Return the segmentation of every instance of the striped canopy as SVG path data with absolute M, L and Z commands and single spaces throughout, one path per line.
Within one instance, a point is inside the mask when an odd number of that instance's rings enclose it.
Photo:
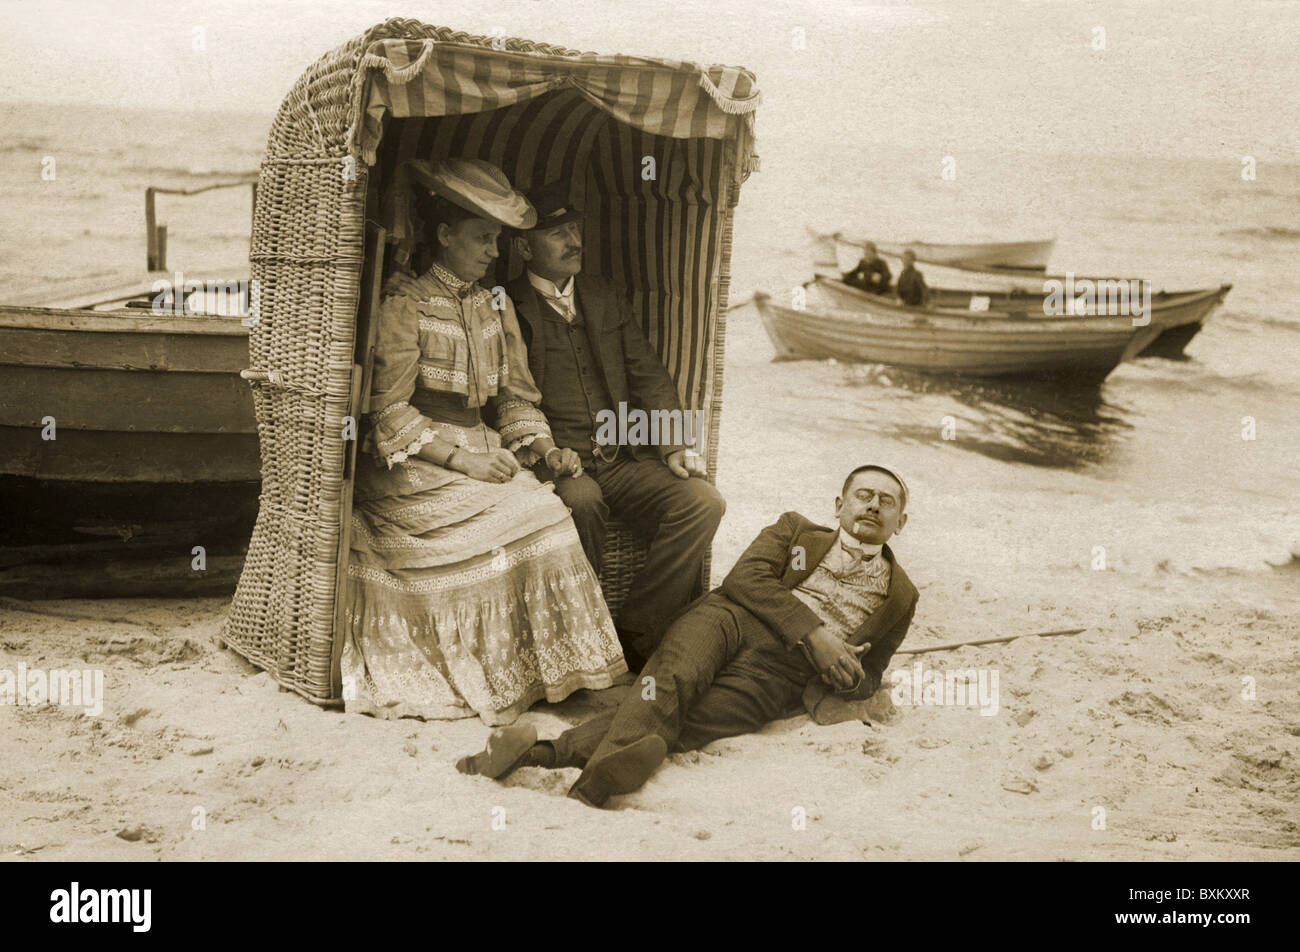
M 752 117 L 760 99 L 751 74 L 742 69 L 622 56 L 596 56 L 523 40 L 476 36 L 394 18 L 322 57 L 295 83 L 273 123 L 257 186 L 251 257 L 257 319 L 249 331 L 249 371 L 262 456 L 262 488 L 257 521 L 224 635 L 228 645 L 272 673 L 281 684 L 321 703 L 339 698 L 338 586 L 347 558 L 355 421 L 366 409 L 367 341 L 358 337 L 358 313 L 373 313 L 380 230 L 399 166 L 406 159 L 454 156 L 491 160 L 521 189 L 561 180 L 585 212 L 585 271 L 606 276 L 625 289 L 677 385 L 685 408 L 704 411 L 703 445 L 710 479 L 715 471 L 732 220 L 741 184 L 756 165 Z
M 365 101 L 361 125 L 349 130 L 353 143 L 367 163 L 373 165 L 386 114 L 397 118 L 459 116 L 515 106 L 561 90 L 571 89 L 587 101 L 622 122 L 646 132 L 681 139 L 734 139 L 739 131 L 731 116 L 746 116 L 744 129 L 752 135 L 754 111 L 761 100 L 752 74 L 741 68 L 618 55 L 577 54 L 562 56 L 508 50 L 504 41 L 490 41 L 486 49 L 482 44 L 444 42 L 433 39 L 391 39 L 374 42 L 360 63 Z M 741 174 L 749 173 L 752 156 L 747 150 Z

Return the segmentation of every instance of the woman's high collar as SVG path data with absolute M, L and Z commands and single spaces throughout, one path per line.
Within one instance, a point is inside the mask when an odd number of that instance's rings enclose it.
M 452 271 L 434 260 L 431 266 L 431 272 L 434 277 L 462 298 L 468 295 L 475 282 L 463 280 Z

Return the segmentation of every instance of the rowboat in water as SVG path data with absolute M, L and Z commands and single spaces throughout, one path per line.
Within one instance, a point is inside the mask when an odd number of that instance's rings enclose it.
M 926 263 L 921 269 L 935 305 L 945 307 L 987 306 L 995 310 L 1022 307 L 1024 298 L 1042 298 L 1051 282 L 1063 288 L 1068 280 L 1074 286 L 1088 280 L 1097 288 L 1112 287 L 1142 279 L 1038 273 L 998 268 L 978 269 L 960 266 Z M 1137 356 L 1181 359 L 1188 344 L 1202 328 L 1209 317 L 1223 302 L 1233 285 L 1225 283 L 1216 288 L 1208 288 L 1152 292 L 1152 307 L 1194 295 L 1199 297 L 1199 306 L 1166 310 L 1162 331 Z M 835 279 L 857 266 L 862 247 L 839 234 L 810 232 L 814 274 Z M 895 276 L 903 270 L 901 256 L 877 244 L 878 251 Z
M 777 305 L 769 296 L 761 293 L 754 298 L 765 328 L 776 349 L 778 359 L 836 359 L 856 362 L 888 364 L 923 372 L 988 377 L 1039 377 L 1092 384 L 1103 379 L 1121 362 L 1134 356 L 1162 331 L 1160 325 L 1135 326 L 1130 317 L 1092 316 L 1030 317 L 1027 312 L 997 311 L 972 312 L 953 308 L 910 308 L 830 279 L 819 278 L 804 287 L 801 307 Z
M 233 590 L 256 515 L 260 476 L 260 456 L 250 388 L 240 375 L 248 363 L 247 298 L 227 291 L 248 282 L 223 280 L 233 274 L 247 274 L 247 262 L 207 273 L 221 282 L 189 274 L 179 295 L 158 290 L 162 259 L 154 259 L 152 269 L 114 277 L 70 281 L 11 296 L 0 309 L 0 509 L 7 513 L 0 531 L 0 593 L 21 598 L 225 594 Z
M 912 250 L 920 262 L 972 269 L 990 268 L 1011 270 L 1020 273 L 1042 273 L 1045 269 L 1057 239 L 1051 238 L 1042 240 L 976 243 L 943 243 L 921 242 L 900 243 L 883 241 L 873 241 L 879 252 L 900 258 L 904 250 Z M 874 239 L 845 236 L 839 233 L 840 240 L 855 246 L 859 252 L 865 243 Z
M 1210 315 L 1221 306 L 1233 285 L 1225 284 L 1217 288 L 1153 292 L 1150 297 L 1151 321 L 1160 325 L 1162 331 L 1136 356 L 1183 359 L 1186 346 L 1201 329 Z M 1035 306 L 1040 308 L 1045 294 L 1041 287 L 1031 295 L 1022 292 L 992 293 L 932 287 L 930 295 L 930 304 L 943 308 L 1025 311 L 1027 304 L 1031 315 Z M 1118 284 L 1130 285 L 1134 282 L 1117 279 L 1091 279 L 1095 288 L 1104 289 Z M 1100 301 L 1107 296 L 1104 290 L 1096 296 Z M 1069 287 L 1064 278 L 1060 278 L 1060 287 Z

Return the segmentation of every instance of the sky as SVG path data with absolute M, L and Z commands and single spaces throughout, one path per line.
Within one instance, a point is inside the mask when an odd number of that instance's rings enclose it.
M 764 97 L 760 135 L 825 136 L 828 112 L 839 122 L 861 123 L 876 140 L 952 150 L 994 144 L 1034 152 L 1082 151 L 1296 160 L 1300 147 L 1300 3 L 1289 0 L 1152 0 L 1108 3 L 987 0 L 872 4 L 853 0 L 720 0 L 650 3 L 639 0 L 410 0 L 168 0 L 0 0 L 0 101 L 49 102 L 203 111 L 222 110 L 272 113 L 300 72 L 323 53 L 389 16 L 401 15 L 485 34 L 500 32 L 582 49 L 744 65 L 756 72 Z

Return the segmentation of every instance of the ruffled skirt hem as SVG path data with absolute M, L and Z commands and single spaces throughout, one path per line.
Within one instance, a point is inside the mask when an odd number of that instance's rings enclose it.
M 517 701 L 504 710 L 494 711 L 475 711 L 466 703 L 454 704 L 422 703 L 411 701 L 394 701 L 384 705 L 377 704 L 364 692 L 353 700 L 345 700 L 345 712 L 368 715 L 381 719 L 415 718 L 425 720 L 455 720 L 478 716 L 486 726 L 495 727 L 511 724 L 534 705 L 541 702 L 556 704 L 580 690 L 603 690 L 626 682 L 629 671 L 625 661 L 621 658 L 600 671 L 590 672 L 574 672 L 555 684 L 535 684 Z

